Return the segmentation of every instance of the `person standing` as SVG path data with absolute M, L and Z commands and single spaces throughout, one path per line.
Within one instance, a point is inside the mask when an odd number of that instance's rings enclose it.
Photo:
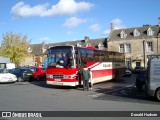
M 81 71 L 81 72 L 83 79 L 83 90 L 84 92 L 86 88 L 88 92 L 89 88 L 89 85 L 90 73 L 89 69 L 88 69 L 86 64 L 84 64 L 84 67 Z
M 89 85 L 89 89 L 92 90 L 93 84 L 92 77 L 92 73 L 90 69 L 89 68 L 90 74 Z

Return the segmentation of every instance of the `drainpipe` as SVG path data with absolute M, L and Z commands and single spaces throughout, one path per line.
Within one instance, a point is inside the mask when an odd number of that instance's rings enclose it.
M 144 61 L 144 69 L 145 67 L 146 59 L 146 55 L 145 44 L 145 40 L 143 40 L 143 49 Z

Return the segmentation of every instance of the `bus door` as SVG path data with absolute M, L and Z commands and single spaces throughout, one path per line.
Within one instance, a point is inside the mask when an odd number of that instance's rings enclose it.
M 80 50 L 77 50 L 76 65 L 77 63 L 78 71 L 82 70 L 81 69 L 82 63 L 81 57 L 81 53 Z M 81 82 L 82 81 L 81 74 L 78 73 L 77 79 L 79 83 L 79 85 L 82 85 Z

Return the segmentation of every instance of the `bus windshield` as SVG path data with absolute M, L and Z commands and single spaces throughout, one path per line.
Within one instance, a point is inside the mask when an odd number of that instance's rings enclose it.
M 72 65 L 73 67 L 72 56 L 72 46 L 57 46 L 50 48 L 48 54 L 48 67 L 57 67 L 61 68 L 65 67 L 70 68 Z

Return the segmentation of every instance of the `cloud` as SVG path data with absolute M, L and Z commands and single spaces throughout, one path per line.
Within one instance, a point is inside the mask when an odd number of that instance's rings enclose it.
M 86 23 L 88 21 L 85 19 L 83 19 L 75 17 L 71 17 L 67 19 L 63 25 L 64 27 L 71 28 L 75 27 L 83 23 Z
M 105 35 L 109 36 L 110 32 L 109 28 L 108 30 L 106 30 L 102 33 Z
M 115 29 L 119 29 L 126 28 L 125 25 L 123 25 L 121 20 L 118 18 L 115 19 L 110 22 L 113 23 L 113 28 Z
M 101 28 L 99 24 L 94 24 L 90 26 L 89 29 L 91 29 L 93 31 L 99 31 Z
M 31 6 L 28 4 L 26 4 L 22 1 L 16 4 L 12 7 L 11 12 L 12 13 L 16 16 L 21 17 L 38 16 L 47 16 L 64 15 L 71 15 L 75 14 L 79 12 L 86 11 L 90 10 L 94 5 L 94 4 L 87 2 L 75 2 L 75 0 L 61 0 L 56 4 L 51 6 L 53 7 L 49 8 L 49 4 L 48 3 L 36 5 L 37 6 Z
M 114 19 L 109 23 L 112 23 L 113 27 L 113 29 L 121 29 L 126 28 L 125 25 L 123 25 L 122 21 L 118 18 Z M 111 29 L 107 29 L 102 33 L 105 35 L 109 36 Z

